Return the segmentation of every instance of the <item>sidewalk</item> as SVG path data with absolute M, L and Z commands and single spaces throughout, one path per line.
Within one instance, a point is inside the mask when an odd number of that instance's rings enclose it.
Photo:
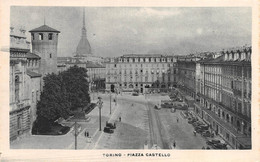
M 102 110 L 101 115 L 101 132 L 99 129 L 99 116 L 96 121 L 88 125 L 89 127 L 85 129 L 82 131 L 82 135 L 84 135 L 85 130 L 86 131 L 89 131 L 89 134 L 91 138 L 91 140 L 89 141 L 84 137 L 82 142 L 85 143 L 80 149 L 95 149 L 96 146 L 99 141 L 99 140 L 103 134 L 103 129 L 105 125 L 106 121 L 111 122 L 111 121 L 116 110 L 119 106 L 120 106 L 118 102 L 116 106 L 114 102 L 111 102 L 111 115 L 110 112 L 110 101 L 104 101 L 104 105 L 101 110 Z M 93 112 L 93 111 L 88 115 L 90 116 L 97 115 L 95 114 L 100 112 Z M 99 111 L 98 107 L 97 110 Z M 91 127 L 91 129 L 88 128 Z
M 12 149 L 74 149 L 75 147 L 75 141 L 74 132 L 70 131 L 70 132 L 64 135 L 53 136 L 49 135 L 29 135 L 19 140 L 18 140 L 11 142 L 10 147 Z M 90 136 L 94 138 L 91 140 L 95 141 L 96 137 L 99 137 L 102 131 L 99 131 L 99 108 L 97 107 L 90 112 L 87 116 L 91 118 L 92 119 L 88 122 L 78 122 L 78 124 L 80 124 L 82 129 L 77 138 L 77 148 L 80 149 L 88 148 L 90 147 L 86 146 L 86 142 L 85 131 L 88 131 Z M 102 121 L 101 122 L 101 128 L 103 131 L 103 128 L 106 122 L 107 121 L 111 118 L 110 111 L 110 101 L 104 97 L 104 105 L 102 109 L 101 110 Z M 115 106 L 114 101 L 111 105 L 111 111 L 114 112 L 119 105 Z M 91 102 L 98 101 L 96 100 L 95 100 Z M 92 148 L 91 145 L 90 148 Z

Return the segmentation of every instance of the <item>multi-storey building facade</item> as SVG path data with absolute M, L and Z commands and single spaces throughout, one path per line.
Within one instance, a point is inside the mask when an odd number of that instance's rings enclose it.
M 120 57 L 107 59 L 106 66 L 106 89 L 113 92 L 116 89 L 120 91 L 128 91 L 139 90 L 139 92 L 144 93 L 144 88 L 148 88 L 152 87 L 157 88 L 168 88 L 174 86 L 176 83 L 176 79 L 174 74 L 173 76 L 174 70 L 174 66 L 176 62 L 176 58 L 173 56 L 162 55 L 142 54 L 132 54 L 128 55 L 124 55 Z
M 199 98 L 199 102 L 195 103 L 195 112 L 204 120 L 208 123 L 213 131 L 218 134 L 229 144 L 234 148 L 243 149 L 251 147 L 251 76 L 251 47 L 244 47 L 240 49 L 224 51 L 220 57 L 213 59 L 207 59 L 199 61 L 198 63 L 200 67 L 200 77 L 197 81 L 197 85 L 199 90 L 198 94 Z
M 37 54 L 30 53 L 30 43 L 26 41 L 25 29 L 15 30 L 11 26 L 10 39 L 10 80 L 9 84 L 10 90 L 10 113 L 9 111 L 10 119 L 10 139 L 11 141 L 19 137 L 24 134 L 28 133 L 32 126 L 33 121 L 36 119 L 36 103 L 40 96 L 40 89 L 41 75 L 39 72 L 40 62 L 40 58 Z
M 196 61 L 200 60 L 202 58 L 195 56 L 179 56 L 177 59 L 177 85 L 179 89 L 180 90 L 186 94 L 190 96 L 195 99 L 196 93 Z

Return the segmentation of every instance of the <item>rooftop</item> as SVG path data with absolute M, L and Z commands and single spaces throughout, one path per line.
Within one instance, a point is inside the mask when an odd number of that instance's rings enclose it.
M 26 58 L 31 58 L 40 59 L 41 57 L 33 53 L 29 52 L 26 54 Z
M 159 54 L 126 54 L 121 57 L 165 57 L 169 56 L 173 57 L 173 55 L 169 55 Z
M 86 63 L 86 68 L 105 68 L 105 66 L 101 64 L 89 61 Z
M 32 78 L 39 77 L 43 76 L 40 74 L 32 71 L 30 70 L 25 71 L 27 72 L 27 76 L 28 75 Z
M 39 27 L 29 31 L 30 32 L 54 32 L 59 33 L 61 32 L 57 30 L 50 27 L 46 25 L 43 25 Z

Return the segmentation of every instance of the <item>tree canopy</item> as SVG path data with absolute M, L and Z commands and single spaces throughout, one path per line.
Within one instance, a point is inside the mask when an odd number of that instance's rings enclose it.
M 44 118 L 52 122 L 58 118 L 62 117 L 66 119 L 71 113 L 71 111 L 81 107 L 83 107 L 90 103 L 90 97 L 88 92 L 89 88 L 88 86 L 89 84 L 87 80 L 87 73 L 86 75 L 87 69 L 75 66 L 70 68 L 66 71 L 59 73 L 58 75 L 54 74 L 50 74 L 43 78 L 44 84 L 43 90 L 40 97 L 40 101 L 37 104 L 37 118 Z

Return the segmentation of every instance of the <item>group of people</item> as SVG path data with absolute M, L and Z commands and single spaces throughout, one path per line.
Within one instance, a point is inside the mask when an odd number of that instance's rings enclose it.
M 84 137 L 89 137 L 89 132 L 85 131 L 84 135 L 86 136 Z

